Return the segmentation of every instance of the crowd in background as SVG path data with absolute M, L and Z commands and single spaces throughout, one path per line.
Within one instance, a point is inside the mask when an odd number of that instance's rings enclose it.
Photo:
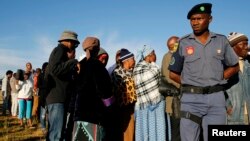
M 102 141 L 159 141 L 174 140 L 178 141 L 183 140 L 207 140 L 207 134 L 199 131 L 201 129 L 206 130 L 206 124 L 212 123 L 239 124 L 249 124 L 250 92 L 248 88 L 250 81 L 249 75 L 250 71 L 249 56 L 248 37 L 242 33 L 232 32 L 227 37 L 213 33 L 208 30 L 208 26 L 211 21 L 209 4 L 201 5 L 206 10 L 197 11 L 197 6 L 192 9 L 187 16 L 195 33 L 181 38 L 176 36 L 169 37 L 167 41 L 168 52 L 164 55 L 161 66 L 156 64 L 157 54 L 155 54 L 154 47 L 146 45 L 139 47 L 136 54 L 132 53 L 128 49 L 124 48 L 118 49 L 115 58 L 109 58 L 109 54 L 105 49 L 100 47 L 101 43 L 97 37 L 87 36 L 82 43 L 82 48 L 86 55 L 86 57 L 79 61 L 75 59 L 75 50 L 80 44 L 77 33 L 70 31 L 64 31 L 58 41 L 58 46 L 54 48 L 49 57 L 48 62 L 44 62 L 41 67 L 34 70 L 30 62 L 26 63 L 25 69 L 18 69 L 15 73 L 11 70 L 7 71 L 2 84 L 3 107 L 2 116 L 12 116 L 18 118 L 21 127 L 36 128 L 41 128 L 47 140 L 55 141 L 58 140 L 79 140 Z M 199 93 L 206 94 L 206 96 L 213 96 L 208 89 L 205 93 L 201 84 L 204 82 L 208 83 L 208 80 L 200 80 L 201 76 L 195 76 L 200 67 L 189 68 L 188 63 L 192 63 L 204 56 L 186 57 L 196 53 L 193 46 L 183 49 L 190 40 L 200 36 L 196 31 L 195 22 L 205 18 L 204 34 L 207 33 L 206 39 L 212 40 L 214 38 L 220 39 L 212 42 L 214 46 L 221 41 L 226 44 L 221 50 L 219 49 L 214 52 L 218 54 L 225 53 L 224 59 L 217 56 L 210 57 L 212 63 L 214 58 L 224 63 L 223 70 L 228 70 L 228 76 L 224 72 L 225 84 L 222 91 L 220 85 L 212 85 L 211 93 L 220 93 L 215 96 L 220 96 L 222 102 L 215 109 L 221 108 L 222 114 L 224 110 L 226 115 L 221 115 L 219 118 L 205 119 L 209 112 L 202 113 L 197 111 L 192 104 L 197 104 L 192 98 L 203 101 L 200 104 L 206 100 L 199 98 Z M 109 59 L 115 59 L 115 64 L 108 68 L 106 66 Z M 199 38 L 199 45 L 210 44 L 204 38 Z M 160 91 L 162 83 L 167 83 L 169 89 Z M 192 118 L 184 117 L 188 113 Z M 214 67 L 222 65 L 215 63 Z M 190 70 L 193 77 L 189 76 Z M 189 131 L 194 131 L 192 136 Z M 207 66 L 208 70 L 212 66 Z M 202 73 L 206 79 L 206 74 Z M 190 92 L 190 87 L 194 90 Z M 139 60 L 137 63 L 135 57 Z M 229 70 L 233 72 L 230 75 Z M 194 17 L 198 15 L 202 17 Z

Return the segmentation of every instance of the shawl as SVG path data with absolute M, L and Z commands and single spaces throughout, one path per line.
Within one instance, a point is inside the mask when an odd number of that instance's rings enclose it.
M 156 104 L 160 102 L 161 98 L 161 93 L 160 95 L 158 88 L 159 90 L 160 72 L 159 67 L 154 63 L 148 63 L 144 60 L 139 62 L 138 63 L 134 69 L 133 73 L 134 77 L 136 93 L 137 97 L 137 101 L 135 105 L 135 109 L 145 109 L 147 106 Z
M 112 80 L 114 84 L 114 88 L 116 100 L 118 100 L 119 105 L 121 106 L 131 104 L 135 102 L 136 100 L 136 96 L 135 92 L 134 81 L 132 75 L 132 71 L 127 71 L 120 66 L 113 71 L 112 76 Z

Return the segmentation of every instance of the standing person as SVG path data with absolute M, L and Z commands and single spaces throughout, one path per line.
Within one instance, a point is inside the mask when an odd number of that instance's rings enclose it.
M 16 88 L 18 91 L 19 110 L 19 114 L 18 117 L 20 122 L 20 126 L 24 126 L 24 124 L 23 120 L 26 119 L 28 122 L 28 127 L 32 128 L 32 123 L 31 119 L 32 111 L 32 100 L 33 88 L 33 84 L 31 80 L 29 79 L 31 74 L 32 73 L 26 72 L 25 72 L 23 77 L 24 79 L 25 80 L 20 80 L 18 79 L 16 83 Z
M 98 60 L 97 55 L 100 49 L 100 42 L 98 38 L 94 37 L 86 37 L 84 40 L 82 45 L 83 49 L 86 53 L 86 57 L 80 61 L 80 72 L 77 77 L 77 93 L 75 101 L 74 121 L 74 125 L 73 134 L 72 140 L 89 140 L 104 141 L 106 137 L 105 136 L 105 127 L 110 125 L 113 123 L 106 123 L 106 117 L 105 112 L 109 109 L 113 102 L 112 86 L 110 77 L 104 65 Z
M 41 72 L 39 76 L 38 75 L 38 79 L 37 88 L 39 89 L 38 93 L 39 99 L 40 115 L 40 121 L 41 127 L 43 134 L 46 134 L 47 130 L 46 129 L 46 113 L 47 107 L 45 103 L 46 103 L 46 97 L 48 92 L 47 87 L 46 79 L 45 78 L 45 74 L 48 64 L 48 62 L 44 62 L 42 66 Z
M 33 89 L 33 101 L 32 114 L 33 120 L 34 122 L 38 122 L 39 120 L 39 97 L 38 92 L 39 94 L 38 82 L 39 76 L 41 73 L 41 69 L 39 68 L 37 68 L 34 74 L 33 81 L 33 86 L 34 84 Z
M 168 132 L 170 132 L 171 136 L 172 137 L 168 140 L 175 141 L 180 141 L 180 127 L 179 129 L 180 121 L 180 117 L 176 116 L 177 115 L 172 112 L 176 113 L 178 109 L 174 109 L 176 108 L 174 106 L 172 110 L 172 102 L 176 102 L 174 101 L 173 100 L 173 95 L 178 96 L 179 96 L 179 93 L 170 93 L 170 95 L 167 95 L 165 99 L 166 99 L 166 114 L 169 114 L 165 116 L 167 117 L 170 116 L 170 121 L 171 125 L 169 130 L 168 128 Z M 168 71 L 169 64 L 171 60 L 172 54 L 177 50 L 179 37 L 175 36 L 171 36 L 167 41 L 167 46 L 169 51 L 165 54 L 162 61 L 162 65 L 161 70 L 162 76 L 164 80 L 165 81 L 172 85 L 177 89 L 179 89 L 181 84 L 177 83 L 169 78 L 169 69 Z
M 241 33 L 233 32 L 232 32 L 228 35 L 228 39 L 235 52 L 238 56 L 239 57 L 239 61 L 240 71 L 236 74 L 231 77 L 228 81 L 227 89 L 226 91 L 228 95 L 227 103 L 231 103 L 227 106 L 228 117 L 227 115 L 227 124 L 238 124 L 236 125 L 243 124 L 249 124 L 249 118 L 250 98 L 250 88 L 249 86 L 250 82 L 250 78 L 249 74 L 250 70 L 250 64 L 248 60 L 247 61 L 248 53 L 248 40 L 247 36 Z
M 135 121 L 136 125 L 135 130 L 136 128 L 135 135 L 135 141 L 145 141 L 143 140 L 152 141 L 166 141 L 166 134 L 165 111 L 165 102 L 163 96 L 159 93 L 160 71 L 159 67 L 156 63 L 156 55 L 154 51 L 151 47 L 145 45 L 145 46 L 138 51 L 138 56 L 140 61 L 137 63 L 133 71 L 134 80 L 135 84 L 137 100 L 135 104 Z
M 64 31 L 58 41 L 59 43 L 57 47 L 53 49 L 53 50 L 50 55 L 49 60 L 48 69 L 46 73 L 46 76 L 48 80 L 49 91 L 47 96 L 46 99 L 46 103 L 48 108 L 48 112 L 49 130 L 47 135 L 47 139 L 52 141 L 56 141 L 60 140 L 63 126 L 64 118 L 64 109 L 68 84 L 71 79 L 68 77 L 73 70 L 77 69 L 77 65 L 78 61 L 75 59 L 69 59 L 67 55 L 67 52 L 76 48 L 79 44 L 79 42 L 77 38 L 78 35 L 74 32 L 70 31 Z
M 25 72 L 30 73 L 30 77 L 29 78 L 32 82 L 33 84 L 34 78 L 34 74 L 35 72 L 33 68 L 32 69 L 32 65 L 31 62 L 27 62 L 26 65 Z
M 6 116 L 6 112 L 8 109 L 10 115 L 11 113 L 11 91 L 10 80 L 13 74 L 14 73 L 10 70 L 8 70 L 2 81 L 2 90 L 1 88 L 2 94 L 3 103 L 3 107 L 2 111 L 3 109 L 2 115 L 5 116 Z
M 72 135 L 74 123 L 73 118 L 74 115 L 75 101 L 77 91 L 76 90 L 76 84 L 77 86 L 76 80 L 78 73 L 79 70 L 72 70 L 68 77 L 71 78 L 71 82 L 70 80 L 69 83 L 66 95 L 65 110 L 66 111 L 64 116 L 66 117 L 64 123 L 63 130 L 64 130 L 63 134 L 65 141 L 70 140 L 72 139 Z M 75 59 L 75 49 L 74 49 L 67 52 L 67 55 L 69 59 Z
M 11 92 L 11 101 L 12 99 L 11 106 L 11 112 L 13 117 L 16 117 L 18 114 L 18 98 L 17 100 L 18 96 L 18 93 L 16 87 L 16 73 L 13 73 L 13 75 L 10 80 Z
M 120 51 L 119 49 L 116 53 L 115 59 L 115 63 L 111 66 L 108 68 L 109 75 L 111 76 L 111 75 L 115 68 L 116 70 L 117 66 L 118 68 L 120 64 L 119 58 L 120 60 Z
M 182 94 L 181 101 L 181 111 L 180 132 L 182 141 L 198 141 L 200 133 L 201 125 L 202 125 L 204 141 L 208 141 L 208 125 L 217 124 L 226 124 L 226 112 L 225 105 L 226 107 L 224 92 L 223 93 L 224 88 L 222 85 L 226 80 L 239 71 L 238 58 L 228 42 L 227 38 L 223 35 L 212 32 L 209 31 L 209 25 L 212 20 L 211 12 L 212 4 L 208 3 L 202 3 L 194 6 L 188 13 L 187 17 L 190 21 L 190 24 L 194 32 L 181 38 L 179 42 L 179 46 L 177 50 L 173 55 L 169 66 L 171 79 L 181 84 L 181 90 Z M 228 66 L 228 68 L 224 70 L 224 65 Z
M 97 56 L 99 61 L 102 63 L 104 63 L 102 64 L 106 67 L 107 64 L 109 59 L 109 56 L 105 49 L 104 49 L 100 47 L 100 49 Z
M 118 108 L 119 115 L 118 119 L 114 119 L 117 120 L 121 120 L 117 123 L 119 128 L 120 129 L 114 129 L 117 130 L 121 129 L 120 133 L 123 141 L 134 141 L 135 133 L 134 109 L 134 107 L 136 100 L 135 87 L 133 77 L 133 69 L 135 65 L 135 63 L 134 54 L 130 52 L 126 49 L 121 49 L 121 53 L 119 61 L 120 61 L 120 65 L 113 71 L 112 76 L 112 80 L 114 87 L 114 93 Z M 119 138 L 119 134 L 118 132 L 118 136 Z

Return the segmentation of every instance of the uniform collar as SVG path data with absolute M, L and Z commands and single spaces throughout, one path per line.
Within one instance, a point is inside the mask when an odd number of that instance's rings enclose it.
M 209 32 L 210 34 L 210 38 L 213 38 L 218 37 L 216 36 L 218 35 L 213 32 Z M 192 33 L 189 35 L 189 39 L 195 39 L 195 37 L 194 33 Z

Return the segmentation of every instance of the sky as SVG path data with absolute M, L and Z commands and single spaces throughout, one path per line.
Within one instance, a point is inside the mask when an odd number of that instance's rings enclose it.
M 212 3 L 212 12 L 213 20 L 209 26 L 210 31 L 222 34 L 227 36 L 231 31 L 240 32 L 250 37 L 250 7 L 249 9 L 250 1 L 246 0 L 232 0 L 230 1 L 220 0 L 125 0 L 61 0 L 0 0 L 0 79 L 4 76 L 7 70 L 11 70 L 15 73 L 17 69 L 25 69 L 26 62 L 32 62 L 33 69 L 40 68 L 44 62 L 48 61 L 50 53 L 58 44 L 58 40 L 61 34 L 64 30 L 70 30 L 74 31 L 78 34 L 78 38 L 81 43 L 76 50 L 76 59 L 84 54 L 82 47 L 82 41 L 88 36 L 94 36 L 100 39 L 101 46 L 108 52 L 110 57 L 107 67 L 111 66 L 115 61 L 115 55 L 116 51 L 122 48 L 126 48 L 136 55 L 138 49 L 144 45 L 148 45 L 155 49 L 157 60 L 157 64 L 161 66 L 162 58 L 167 51 L 166 42 L 169 37 L 173 35 L 181 37 L 192 32 L 189 21 L 187 18 L 187 13 L 194 5 L 205 2 Z

